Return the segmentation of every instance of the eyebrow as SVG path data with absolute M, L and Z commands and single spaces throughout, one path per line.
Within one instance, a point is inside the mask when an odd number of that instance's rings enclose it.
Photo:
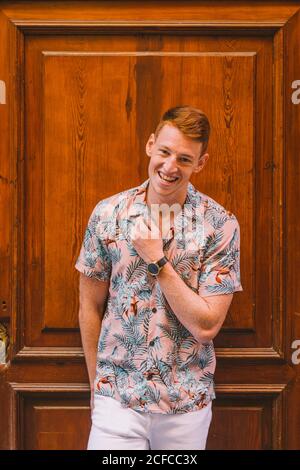
M 180 154 L 180 156 L 188 157 L 189 158 L 193 160 L 194 158 L 194 157 L 188 154 Z M 165 145 L 161 145 L 158 147 L 166 149 L 169 151 L 170 151 L 172 150 Z

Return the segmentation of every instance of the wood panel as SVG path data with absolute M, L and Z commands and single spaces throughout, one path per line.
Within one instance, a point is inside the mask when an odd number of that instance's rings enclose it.
M 286 419 L 289 424 L 287 433 L 287 449 L 300 449 L 300 408 L 298 404 L 300 391 L 299 370 L 299 365 L 291 362 L 291 356 L 294 351 L 291 346 L 293 342 L 300 339 L 300 290 L 298 274 L 300 255 L 299 241 L 300 233 L 300 225 L 298 219 L 298 204 L 300 193 L 299 181 L 300 171 L 299 153 L 300 149 L 300 105 L 292 102 L 291 95 L 295 91 L 292 85 L 295 80 L 299 80 L 300 74 L 299 38 L 300 24 L 300 13 L 298 8 L 297 13 L 291 18 L 286 27 L 285 36 L 286 78 L 284 92 L 284 110 L 286 118 L 284 124 L 286 167 L 285 194 L 285 201 L 286 206 L 285 219 L 286 229 L 284 243 L 286 258 L 285 268 L 286 272 L 285 287 L 285 295 L 283 302 L 286 318 L 286 340 L 284 346 L 289 362 L 295 373 L 296 377 L 289 395 L 289 405 Z
M 89 392 L 88 387 L 84 384 L 60 383 L 24 384 L 10 383 L 13 396 L 13 409 L 18 411 L 18 417 L 14 414 L 14 419 L 18 419 L 18 428 L 14 432 L 15 447 L 27 450 L 70 450 L 74 449 L 85 450 L 91 424 L 89 402 L 88 398 Z
M 114 51 L 108 38 L 88 38 L 85 42 L 85 49 L 105 50 L 80 53 L 71 38 L 52 41 L 28 37 L 25 47 L 26 66 L 26 100 L 29 113 L 26 169 L 28 193 L 25 235 L 28 282 L 24 309 L 28 316 L 27 346 L 78 346 L 77 340 L 71 339 L 77 321 L 73 314 L 78 310 L 76 294 L 70 300 L 64 291 L 71 292 L 75 274 L 72 269 L 88 216 L 97 201 L 147 178 L 147 160 L 142 146 L 155 124 L 154 119 L 148 122 L 143 120 L 144 111 L 153 100 L 151 116 L 159 115 L 174 102 L 194 102 L 206 109 L 212 122 L 211 161 L 204 176 L 200 175 L 191 182 L 222 203 L 237 216 L 244 228 L 241 266 L 246 266 L 246 260 L 253 260 L 242 273 L 246 294 L 233 304 L 225 325 L 225 333 L 216 344 L 223 347 L 272 348 L 271 315 L 272 299 L 264 295 L 265 290 L 255 286 L 266 286 L 272 291 L 270 272 L 266 267 L 272 263 L 272 221 L 274 217 L 271 197 L 273 176 L 268 164 L 272 159 L 272 91 L 264 77 L 272 67 L 272 39 L 234 39 L 220 37 L 218 51 L 213 51 L 214 43 L 210 37 L 203 36 L 200 44 L 198 36 L 188 36 L 185 40 L 165 37 L 163 51 L 122 53 L 129 48 L 150 50 L 152 38 L 144 36 L 142 42 L 120 36 Z M 256 111 L 266 123 L 269 119 L 269 134 L 264 133 L 265 152 L 260 160 L 254 148 L 262 146 L 260 130 L 254 135 Z M 265 269 L 254 275 L 256 256 L 265 264 Z M 256 240 L 264 225 L 268 225 L 264 238 L 258 246 Z M 61 343 L 63 335 L 56 336 L 57 330 L 68 331 L 66 343 Z M 266 96 L 271 107 L 265 106 L 262 96 Z M 36 107 L 36 95 L 43 105 Z M 173 84 L 173 76 L 183 77 Z M 255 320 L 258 315 L 260 320 L 258 329 Z M 243 333 L 242 337 L 237 334 L 237 329 Z M 230 51 L 234 43 L 235 52 Z M 157 91 L 152 90 L 155 82 Z M 38 292 L 31 289 L 33 284 Z
M 254 384 L 241 385 L 237 384 L 229 384 L 217 386 L 218 400 L 213 406 L 213 417 L 209 433 L 207 445 L 208 450 L 212 449 L 221 450 L 257 450 L 282 449 L 285 438 L 286 428 L 284 420 L 286 397 L 287 392 L 285 384 L 274 384 Z
M 89 214 L 98 200 L 138 184 L 147 178 L 146 141 L 164 110 L 171 105 L 190 103 L 205 110 L 213 124 L 209 147 L 210 159 L 203 173 L 191 180 L 199 190 L 208 194 L 237 215 L 241 228 L 241 277 L 244 291 L 235 298 L 223 328 L 215 341 L 218 364 L 216 376 L 218 398 L 214 404 L 214 416 L 208 442 L 208 449 L 244 449 L 299 448 L 298 368 L 291 361 L 291 345 L 298 335 L 299 304 L 297 267 L 299 263 L 297 208 L 298 195 L 300 107 L 291 102 L 291 83 L 300 77 L 299 51 L 296 46 L 300 32 L 299 2 L 253 2 L 133 2 L 50 2 L 24 2 L 0 3 L 0 40 L 6 45 L 0 58 L 0 80 L 6 81 L 7 103 L 0 105 L 0 202 L 5 222 L 0 229 L 0 320 L 9 327 L 10 341 L 9 362 L 0 375 L 1 448 L 84 448 L 90 423 L 87 376 L 78 327 L 78 275 L 74 267 Z M 81 436 L 73 432 L 76 420 L 84 431 Z M 10 403 L 13 414 L 2 403 Z
M 251 404 L 248 402 L 241 402 L 237 399 L 230 403 L 222 404 L 220 399 L 218 406 L 213 407 L 213 419 L 210 429 L 207 450 L 254 450 L 271 449 L 271 435 L 272 429 L 270 425 L 271 420 L 270 411 L 267 407 L 268 404 L 262 404 L 260 400 L 258 407 L 257 403 Z M 226 426 L 227 433 L 223 433 Z

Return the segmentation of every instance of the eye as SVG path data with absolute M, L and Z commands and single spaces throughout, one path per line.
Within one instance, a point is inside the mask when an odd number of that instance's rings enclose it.
M 170 154 L 167 150 L 163 149 L 160 149 L 159 152 L 163 157 L 168 157 Z
M 183 157 L 180 159 L 186 163 L 190 163 L 191 162 L 190 159 Z

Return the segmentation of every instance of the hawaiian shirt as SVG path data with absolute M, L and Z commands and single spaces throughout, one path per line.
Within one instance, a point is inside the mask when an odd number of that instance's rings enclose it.
M 90 216 L 79 255 L 75 265 L 76 269 L 87 276 L 102 281 L 109 281 L 109 290 L 99 336 L 95 382 L 95 394 L 111 397 L 119 401 L 122 406 L 148 413 L 176 414 L 199 410 L 215 399 L 214 375 L 216 360 L 213 342 L 201 343 L 184 327 L 170 307 L 161 289 L 157 278 L 148 273 L 146 263 L 138 254 L 131 243 L 130 228 L 139 215 L 149 216 L 149 208 L 146 202 L 146 194 L 149 179 L 139 186 L 119 193 L 98 202 Z M 192 184 L 188 183 L 186 199 L 181 212 L 175 216 L 168 233 L 163 238 L 163 250 L 174 269 L 191 290 L 203 297 L 230 293 L 243 290 L 240 279 L 240 227 L 235 216 L 210 197 L 196 190 Z M 192 230 L 187 230 L 187 221 L 191 223 Z

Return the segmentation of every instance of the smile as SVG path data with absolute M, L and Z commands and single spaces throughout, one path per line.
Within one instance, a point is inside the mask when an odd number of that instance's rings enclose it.
M 166 182 L 171 183 L 176 181 L 180 178 L 178 177 L 171 177 L 167 176 L 164 174 L 158 171 L 158 176 L 159 174 L 160 179 Z

